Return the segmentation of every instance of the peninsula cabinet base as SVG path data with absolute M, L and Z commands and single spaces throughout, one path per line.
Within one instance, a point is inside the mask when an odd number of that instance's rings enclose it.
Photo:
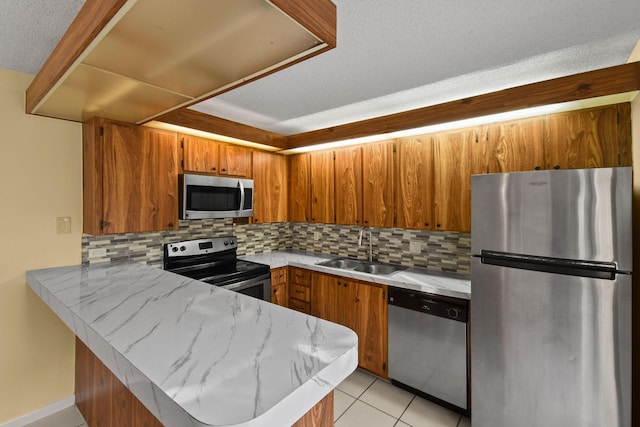
M 89 427 L 162 427 L 163 425 L 95 355 L 86 346 L 81 340 L 76 337 L 75 384 L 76 405 L 83 416 Z M 334 392 L 332 391 L 319 402 L 294 424 L 294 427 L 333 427 Z
M 75 395 L 76 405 L 83 416 L 89 427 L 162 427 L 163 425 L 99 359 L 89 349 L 81 340 L 76 337 L 75 362 Z

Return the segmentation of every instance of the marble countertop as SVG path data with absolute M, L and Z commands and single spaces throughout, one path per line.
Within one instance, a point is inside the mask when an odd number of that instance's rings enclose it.
M 65 323 L 138 398 L 164 425 L 197 426 L 262 426 L 291 425 L 355 370 L 357 363 L 357 336 L 348 328 L 266 302 L 141 264 L 127 263 L 61 267 L 27 272 L 27 283 Z
M 410 268 L 387 275 L 379 275 L 318 265 L 318 263 L 337 257 L 330 255 L 287 250 L 238 257 L 243 259 L 269 265 L 272 269 L 289 265 L 300 267 L 320 272 L 408 289 L 440 295 L 455 297 L 469 300 L 471 296 L 470 276 L 460 274 L 434 271 L 421 268 Z

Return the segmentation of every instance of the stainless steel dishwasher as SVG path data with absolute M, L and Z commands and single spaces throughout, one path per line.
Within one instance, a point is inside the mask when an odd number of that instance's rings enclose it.
M 469 415 L 467 336 L 468 300 L 434 295 L 411 290 L 389 287 L 388 327 L 389 347 L 389 377 L 392 383 L 465 415 Z

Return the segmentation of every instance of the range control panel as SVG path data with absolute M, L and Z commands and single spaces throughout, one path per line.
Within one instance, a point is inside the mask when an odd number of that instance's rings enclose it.
M 228 237 L 213 238 L 192 240 L 170 243 L 167 244 L 167 256 L 169 257 L 202 255 L 230 250 L 237 249 L 237 241 L 235 237 L 230 236 Z

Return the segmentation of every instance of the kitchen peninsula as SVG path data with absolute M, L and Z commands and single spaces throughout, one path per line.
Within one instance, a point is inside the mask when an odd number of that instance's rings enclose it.
M 95 265 L 83 265 L 27 271 L 27 283 L 77 336 L 79 348 L 86 346 L 133 394 L 163 424 L 169 426 L 285 426 L 294 424 L 303 417 L 315 416 L 316 425 L 333 425 L 332 390 L 357 367 L 357 335 L 347 328 L 249 297 L 141 264 L 131 263 L 110 263 Z M 92 380 L 76 378 L 76 384 Z M 326 418 L 321 417 L 323 402 Z

